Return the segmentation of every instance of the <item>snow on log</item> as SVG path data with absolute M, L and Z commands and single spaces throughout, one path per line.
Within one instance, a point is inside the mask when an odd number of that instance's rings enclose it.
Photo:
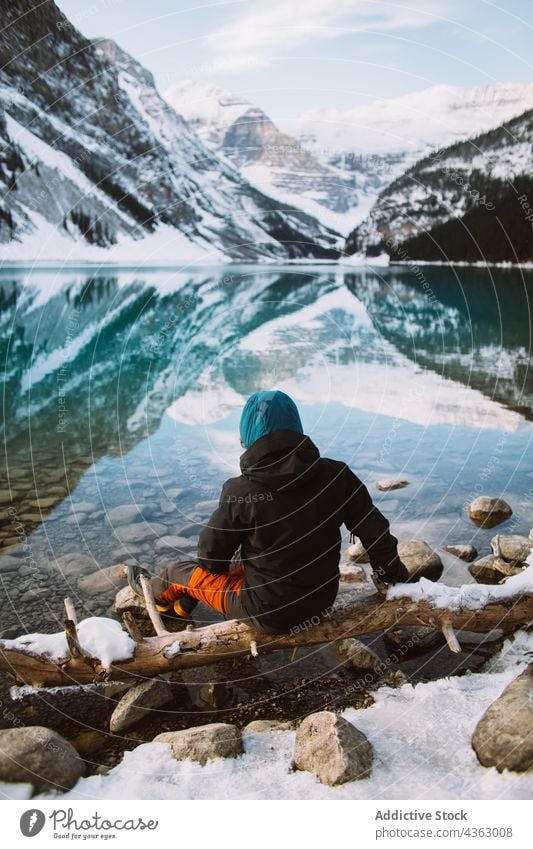
M 424 625 L 445 629 L 453 646 L 453 629 L 485 633 L 497 628 L 508 634 L 533 622 L 533 564 L 501 585 L 465 585 L 457 589 L 423 579 L 417 584 L 396 586 L 388 590 L 386 597 L 359 591 L 341 593 L 331 612 L 320 621 L 313 619 L 295 626 L 289 633 L 273 636 L 264 634 L 239 621 L 227 621 L 196 629 L 144 638 L 137 643 L 113 620 L 92 618 L 79 623 L 77 631 L 85 657 L 71 657 L 64 632 L 54 635 L 25 635 L 12 640 L 0 640 L 0 671 L 11 673 L 17 682 L 34 686 L 58 686 L 108 680 L 126 681 L 132 678 L 153 677 L 176 670 L 208 664 L 257 651 L 260 655 L 277 650 L 336 641 L 367 634 L 397 626 Z

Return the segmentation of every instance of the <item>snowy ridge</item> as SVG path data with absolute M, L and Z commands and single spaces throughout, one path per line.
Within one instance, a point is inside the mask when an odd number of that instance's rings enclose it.
M 150 73 L 110 40 L 86 41 L 67 21 L 52 1 L 36 14 L 30 0 L 15 0 L 6 12 L 6 26 L 0 52 L 0 181 L 6 188 L 0 210 L 0 255 L 5 259 L 110 259 L 118 262 L 153 251 L 152 261 L 215 262 L 223 258 L 273 260 L 300 257 L 332 259 L 337 256 L 338 235 L 286 202 L 278 203 L 247 183 L 231 163 L 207 148 L 181 117 L 159 96 Z M 56 29 L 61 32 L 60 45 L 46 36 Z

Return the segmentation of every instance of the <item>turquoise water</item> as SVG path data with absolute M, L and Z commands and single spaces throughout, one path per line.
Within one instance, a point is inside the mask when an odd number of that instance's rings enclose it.
M 531 303 L 533 275 L 516 270 L 424 268 L 352 269 L 325 267 L 261 268 L 227 267 L 186 272 L 166 269 L 3 269 L 0 274 L 0 354 L 4 378 L 0 569 L 6 601 L 0 614 L 1 626 L 29 625 L 37 613 L 46 619 L 59 615 L 62 596 L 69 593 L 90 610 L 105 611 L 115 591 L 88 596 L 79 585 L 80 577 L 130 555 L 157 568 L 164 553 L 154 543 L 164 533 L 179 534 L 183 526 L 206 521 L 224 479 L 238 473 L 240 410 L 248 394 L 259 388 L 280 387 L 294 396 L 300 406 L 305 429 L 324 454 L 346 460 L 363 479 L 400 538 L 416 536 L 434 545 L 472 541 L 484 554 L 495 531 L 479 531 L 465 517 L 465 505 L 480 493 L 506 498 L 515 516 L 499 530 L 527 534 L 533 525 Z M 107 513 L 116 506 L 139 504 L 148 530 L 145 538 L 123 546 Z M 378 494 L 375 481 L 392 475 L 406 477 L 410 483 L 404 490 Z M 80 567 L 53 566 L 65 554 L 86 556 Z M 193 552 L 197 531 L 188 529 Z

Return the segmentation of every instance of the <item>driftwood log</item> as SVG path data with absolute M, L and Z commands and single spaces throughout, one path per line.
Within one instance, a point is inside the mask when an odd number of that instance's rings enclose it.
M 64 686 L 102 681 L 130 681 L 136 678 L 152 677 L 186 668 L 202 666 L 248 654 L 259 655 L 282 649 L 289 649 L 337 641 L 399 626 L 429 626 L 442 630 L 452 652 L 460 650 L 455 631 L 464 630 L 485 633 L 497 629 L 508 634 L 533 622 L 533 594 L 528 591 L 487 603 L 478 609 L 463 608 L 452 610 L 434 607 L 426 601 L 416 601 L 408 597 L 386 599 L 378 594 L 342 593 L 332 610 L 319 624 L 305 623 L 285 635 L 271 636 L 261 633 L 238 621 L 227 621 L 196 629 L 141 638 L 130 621 L 125 623 L 136 644 L 132 659 L 114 663 L 106 670 L 98 661 L 79 654 L 79 644 L 76 638 L 76 625 L 67 604 L 67 624 L 69 656 L 59 661 L 0 643 L 0 670 L 11 674 L 17 683 L 41 687 Z

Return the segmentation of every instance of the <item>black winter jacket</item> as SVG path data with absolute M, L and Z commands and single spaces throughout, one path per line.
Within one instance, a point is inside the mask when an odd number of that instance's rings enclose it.
M 338 590 L 341 541 L 340 528 L 344 524 L 352 534 L 360 538 L 369 555 L 372 568 L 386 582 L 402 581 L 407 573 L 397 554 L 397 539 L 389 532 L 389 522 L 373 504 L 366 487 L 343 462 L 321 457 L 318 450 L 309 437 L 287 430 L 279 430 L 260 438 L 240 457 L 241 476 L 225 481 L 218 506 L 200 536 L 198 549 L 199 563 L 211 572 L 224 573 L 231 569 L 233 556 L 240 547 L 239 561 L 245 563 L 245 576 L 240 602 L 251 619 L 264 630 L 271 633 L 283 633 L 323 613 L 332 605 Z

